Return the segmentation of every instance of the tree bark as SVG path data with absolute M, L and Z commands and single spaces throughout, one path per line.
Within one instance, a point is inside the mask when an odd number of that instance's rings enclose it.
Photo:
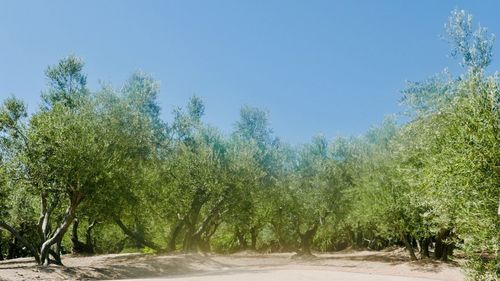
M 440 259 L 443 253 L 443 249 L 444 245 L 440 239 L 436 238 L 434 254 L 434 258 L 436 259 Z
M 80 241 L 79 242 L 78 233 L 79 221 L 76 217 L 73 222 L 72 233 L 71 237 L 72 247 L 72 253 L 77 254 L 94 254 L 94 250 L 91 236 L 91 232 L 96 223 L 95 221 L 91 223 L 88 227 L 86 231 L 86 242 L 84 243 Z
M 2 233 L 0 230 L 0 261 L 3 261 L 4 260 L 3 249 L 2 247 L 3 245 Z
M 63 220 L 59 227 L 56 230 L 53 235 L 42 244 L 40 252 L 40 260 L 43 265 L 48 265 L 50 261 L 49 260 L 49 253 L 50 249 L 54 244 L 59 243 L 62 239 L 67 230 L 72 223 L 75 216 L 76 209 L 81 199 L 78 195 L 74 198 L 78 200 L 72 200 L 71 204 L 67 209 Z
M 415 261 L 413 260 L 417 260 L 417 258 L 414 251 L 413 247 L 409 240 L 408 235 L 402 233 L 400 236 L 401 240 L 403 241 L 405 246 L 408 251 L 410 256 L 410 260 Z
M 210 252 L 211 248 L 210 243 L 210 241 L 212 237 L 215 233 L 220 225 L 220 222 L 216 222 L 218 223 L 215 223 L 205 231 L 205 236 L 202 240 L 201 246 L 202 244 L 203 248 L 200 249 L 204 252 Z
M 435 253 L 435 257 L 436 259 L 440 259 L 444 261 L 448 261 L 448 257 L 451 253 L 451 251 L 449 251 L 453 246 L 445 241 L 449 236 L 450 234 L 450 230 L 446 229 L 441 229 L 436 236 Z
M 257 227 L 256 228 L 255 226 L 250 229 L 251 239 L 251 247 L 250 249 L 254 251 L 256 250 L 257 236 L 258 236 Z
M 184 250 L 187 252 L 198 251 L 199 249 L 199 243 L 201 239 L 201 235 L 205 232 L 212 222 L 214 218 L 218 217 L 220 209 L 222 206 L 225 198 L 221 197 L 215 204 L 196 231 L 194 231 L 196 225 L 190 224 L 188 233 L 186 235 Z M 199 214 L 199 209 L 198 212 Z
M 196 241 L 194 241 L 195 237 L 196 227 L 199 217 L 202 206 L 206 203 L 207 200 L 205 195 L 205 191 L 202 189 L 198 189 L 192 202 L 187 216 L 185 221 L 186 231 L 184 238 L 183 245 L 183 249 L 185 252 L 189 252 L 193 251 L 196 246 Z
M 441 256 L 441 260 L 444 261 L 448 261 L 450 256 L 454 255 L 453 254 L 454 244 L 452 243 L 444 243 L 443 246 L 443 251 Z
M 62 236 L 61 239 L 55 243 L 55 245 L 49 251 L 50 255 L 53 257 L 53 261 L 50 263 L 52 263 L 63 266 L 62 265 L 61 254 L 61 244 Z
M 86 232 L 86 238 L 85 243 L 90 247 L 92 254 L 95 253 L 94 248 L 94 241 L 92 238 L 92 231 L 94 228 L 98 223 L 96 220 L 93 220 L 88 226 Z
M 40 264 L 41 262 L 39 253 L 35 250 L 34 246 L 25 239 L 11 226 L 4 221 L 0 220 L 0 228 L 2 228 L 9 232 L 19 241 L 27 248 L 34 257 L 37 263 Z
M 237 227 L 235 234 L 236 237 L 238 241 L 240 248 L 240 250 L 244 250 L 247 249 L 248 246 L 245 238 L 243 233 Z
M 71 235 L 72 249 L 72 253 L 77 254 L 81 252 L 84 247 L 82 242 L 79 241 L 78 236 L 78 232 L 79 222 L 78 218 L 75 218 L 73 222 L 72 230 Z
M 428 258 L 430 257 L 429 252 L 429 250 L 430 238 L 426 238 L 422 239 L 422 240 L 420 244 L 421 246 L 421 259 L 424 258 Z
M 299 255 L 307 256 L 311 256 L 312 255 L 311 250 L 311 243 L 313 239 L 316 234 L 318 228 L 318 224 L 315 224 L 312 228 L 308 229 L 303 235 L 299 233 L 301 245 L 300 246 L 300 250 Z
M 17 258 L 17 239 L 14 237 L 12 237 L 11 241 L 10 241 L 7 255 L 7 259 L 13 259 Z
M 123 222 L 119 218 L 115 218 L 114 220 L 115 222 L 125 234 L 131 238 L 137 243 L 150 248 L 156 251 L 161 251 L 161 247 L 153 242 L 151 241 L 146 240 L 143 236 L 137 233 L 136 233 L 125 226 Z
M 53 202 L 49 207 L 47 191 L 43 191 L 41 195 L 41 213 L 37 224 L 37 228 L 40 239 L 40 244 L 42 244 L 49 238 L 49 234 L 51 231 L 50 218 L 52 213 L 59 203 L 59 198 L 55 198 Z
M 184 220 L 179 220 L 171 232 L 167 248 L 168 251 L 172 252 L 176 250 L 176 244 L 177 238 L 181 231 L 184 226 Z

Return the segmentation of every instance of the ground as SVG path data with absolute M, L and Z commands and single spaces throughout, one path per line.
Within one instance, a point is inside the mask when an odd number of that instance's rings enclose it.
M 434 261 L 418 261 L 410 262 L 401 249 L 393 251 L 347 251 L 325 254 L 317 254 L 312 258 L 294 258 L 293 253 L 273 254 L 262 254 L 250 252 L 244 252 L 231 255 L 209 255 L 187 254 L 164 255 L 122 254 L 90 256 L 86 257 L 78 256 L 63 256 L 64 267 L 58 266 L 40 267 L 35 265 L 31 258 L 19 259 L 0 262 L 0 280 L 71 280 L 94 279 L 100 280 L 113 279 L 131 279 L 180 280 L 184 281 L 193 280 L 257 280 L 261 281 L 274 280 L 296 281 L 301 280 L 327 280 L 331 281 L 356 280 L 386 281 L 401 280 L 412 281 L 439 280 L 462 281 L 465 277 L 455 262 L 445 263 Z

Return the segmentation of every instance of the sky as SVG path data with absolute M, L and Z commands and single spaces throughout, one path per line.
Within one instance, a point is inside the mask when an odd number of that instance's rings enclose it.
M 0 99 L 14 95 L 26 101 L 32 113 L 40 104 L 40 93 L 46 86 L 44 70 L 62 58 L 72 54 L 83 58 L 90 89 L 99 90 L 100 80 L 119 88 L 133 72 L 140 70 L 150 74 L 161 83 L 159 102 L 162 108 L 162 116 L 167 122 L 172 120 L 171 110 L 177 106 L 183 106 L 193 94 L 202 97 L 206 107 L 204 120 L 228 134 L 232 131 L 242 105 L 256 106 L 270 112 L 270 124 L 277 136 L 293 144 L 308 142 L 314 134 L 322 133 L 329 138 L 362 134 L 388 116 L 403 111 L 398 102 L 406 81 L 420 81 L 448 67 L 453 74 L 460 74 L 459 62 L 449 56 L 449 45 L 442 37 L 446 20 L 453 8 L 466 9 L 474 15 L 474 19 L 493 33 L 500 34 L 499 1 L 409 1 L 229 0 L 127 1 L 123 0 L 65 1 L 1 1 L 0 6 Z M 500 70 L 499 60 L 494 59 L 490 70 Z

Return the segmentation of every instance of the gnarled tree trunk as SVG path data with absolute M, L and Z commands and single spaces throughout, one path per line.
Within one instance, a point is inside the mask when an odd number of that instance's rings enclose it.
M 125 225 L 120 219 L 116 217 L 114 220 L 115 222 L 120 228 L 124 233 L 124 234 L 133 239 L 136 243 L 150 248 L 156 251 L 161 251 L 161 247 L 153 242 L 151 241 L 146 240 L 144 236 L 131 230 L 127 227 Z
M 255 226 L 250 229 L 251 239 L 251 244 L 250 249 L 254 251 L 256 250 L 257 240 L 258 233 L 257 226 L 256 228 Z
M 91 222 L 87 228 L 86 233 L 86 238 L 85 242 L 83 242 L 79 241 L 78 235 L 79 219 L 75 218 L 73 223 L 71 239 L 72 245 L 72 252 L 75 254 L 94 254 L 94 246 L 92 240 L 92 233 L 91 235 L 92 230 L 95 226 L 97 224 L 96 221 Z
M 201 237 L 204 232 L 206 232 L 215 219 L 221 215 L 220 209 L 221 209 L 225 200 L 223 195 L 215 204 L 209 212 L 198 228 L 196 229 L 194 224 L 192 223 L 194 220 L 190 222 L 188 227 L 189 231 L 186 234 L 184 248 L 185 252 L 191 252 L 200 250 L 199 245 L 200 240 L 201 242 Z M 197 213 L 196 214 L 196 219 L 198 218 L 200 210 L 196 209 Z
M 195 234 L 196 230 L 196 225 L 197 225 L 202 206 L 207 202 L 206 192 L 202 189 L 198 189 L 192 202 L 187 216 L 185 222 L 185 228 L 186 230 L 183 243 L 183 250 L 186 252 L 191 252 L 196 250 L 197 246 L 197 241 L 195 241 L 197 235 Z
M 27 248 L 34 257 L 37 263 L 40 264 L 41 262 L 39 253 L 35 250 L 34 246 L 25 239 L 11 226 L 4 221 L 0 220 L 0 228 L 4 229 L 9 232 L 20 242 Z
M 235 235 L 238 241 L 240 248 L 240 250 L 244 250 L 247 249 L 248 246 L 245 238 L 244 233 L 243 234 L 237 226 L 235 233 Z
M 421 250 L 420 255 L 421 253 L 421 259 L 429 258 L 430 257 L 429 252 L 430 238 L 425 238 L 421 240 L 420 244 Z
M 451 232 L 449 229 L 443 229 L 438 232 L 438 233 L 436 237 L 435 252 L 435 257 L 436 259 L 440 259 L 443 261 L 447 261 L 449 256 L 451 256 L 453 252 L 454 244 L 446 241 L 449 237 Z
M 417 258 L 414 251 L 413 247 L 407 234 L 401 233 L 400 237 L 404 244 L 406 248 L 409 253 L 410 257 L 410 260 L 415 261 L 413 260 L 417 260 Z
M 176 244 L 177 238 L 181 232 L 181 231 L 184 226 L 184 221 L 183 219 L 178 221 L 172 230 L 170 236 L 167 248 L 167 252 L 168 251 L 172 252 L 176 250 Z
M 67 209 L 63 220 L 59 227 L 56 230 L 53 235 L 42 244 L 40 252 L 40 261 L 43 265 L 47 265 L 50 263 L 49 259 L 49 255 L 51 247 L 55 244 L 61 242 L 64 235 L 67 231 L 69 227 L 72 223 L 75 217 L 76 207 L 79 205 L 75 203 L 77 202 L 73 202 Z M 55 247 L 60 248 L 61 247 Z M 57 257 L 56 260 L 57 262 Z
M 0 261 L 3 261 L 4 259 L 3 250 L 2 245 L 3 247 L 2 233 L 0 230 Z
M 312 228 L 308 229 L 304 234 L 299 233 L 300 239 L 300 250 L 298 254 L 302 256 L 310 256 L 312 255 L 311 251 L 311 247 L 312 241 L 314 237 L 316 234 L 318 228 L 318 224 L 315 224 Z

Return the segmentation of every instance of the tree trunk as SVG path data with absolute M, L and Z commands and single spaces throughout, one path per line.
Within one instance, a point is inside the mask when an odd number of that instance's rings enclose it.
M 17 243 L 17 239 L 14 237 L 12 237 L 11 241 L 10 241 L 7 255 L 7 259 L 13 259 L 17 258 L 16 248 Z
M 125 226 L 123 222 L 119 218 L 115 218 L 114 220 L 115 222 L 120 228 L 124 233 L 126 235 L 133 239 L 135 242 L 139 244 L 150 248 L 156 251 L 161 251 L 161 250 L 160 246 L 151 241 L 146 240 L 143 236 L 137 233 L 136 233 Z
M 201 235 L 208 229 L 210 225 L 216 217 L 220 216 L 219 211 L 223 204 L 225 198 L 221 197 L 215 204 L 196 231 L 194 231 L 195 225 L 190 223 L 188 228 L 189 230 L 186 235 L 185 244 L 184 250 L 188 252 L 199 251 L 199 243 L 201 239 Z M 199 209 L 198 212 L 199 215 Z
M 209 239 L 200 239 L 197 245 L 200 252 L 205 253 L 210 252 L 211 246 L 210 248 L 210 243 Z
M 93 255 L 95 253 L 94 248 L 94 241 L 92 237 L 92 231 L 94 228 L 98 223 L 96 220 L 93 220 L 88 226 L 86 232 L 86 244 L 89 248 L 89 253 L 90 251 Z
M 78 236 L 78 231 L 79 221 L 76 217 L 73 222 L 71 237 L 72 247 L 72 253 L 77 254 L 82 252 L 84 247 L 82 242 L 79 241 Z
M 441 229 L 436 236 L 435 253 L 435 257 L 436 259 L 440 259 L 444 261 L 448 261 L 448 257 L 451 253 L 448 248 L 453 247 L 444 241 L 449 237 L 450 231 L 447 229 Z
M 179 220 L 171 232 L 167 248 L 167 250 L 171 252 L 176 250 L 176 242 L 177 238 L 181 231 L 184 225 L 184 220 Z
M 443 261 L 447 261 L 448 259 L 448 249 L 447 245 L 443 243 L 442 252 L 440 259 Z
M 250 231 L 251 237 L 251 250 L 256 251 L 257 236 L 258 236 L 257 228 L 256 227 L 252 227 Z
M 439 238 L 436 238 L 434 254 L 435 259 L 440 259 L 443 253 L 443 248 L 444 244 L 442 242 Z
M 65 216 L 62 222 L 51 237 L 44 242 L 41 247 L 40 254 L 40 260 L 43 265 L 49 265 L 49 253 L 51 246 L 61 241 L 64 235 L 69 227 L 72 223 L 75 216 L 76 208 L 81 200 L 76 201 L 72 200 L 72 202 L 66 211 Z
M 138 216 L 134 216 L 134 233 L 139 237 L 145 237 L 145 229 L 143 223 L 136 217 Z M 135 246 L 137 249 L 141 248 L 143 244 L 140 242 L 136 240 L 135 241 Z
M 365 248 L 364 246 L 363 233 L 358 227 L 356 230 L 356 248 L 361 249 Z
M 203 247 L 201 250 L 205 252 L 210 252 L 211 248 L 210 242 L 211 238 L 215 233 L 220 225 L 220 222 L 216 222 L 218 223 L 214 223 L 211 227 L 207 228 L 207 229 L 204 236 L 205 236 L 203 240 L 202 238 L 202 243 Z
M 184 236 L 183 247 L 184 252 L 193 252 L 195 247 L 196 242 L 194 241 L 195 237 L 194 236 L 195 228 L 190 221 L 188 224 L 187 222 L 186 232 Z
M 37 229 L 40 239 L 40 244 L 42 244 L 49 238 L 51 230 L 50 218 L 52 213 L 59 204 L 59 197 L 56 197 L 49 205 L 48 199 L 48 195 L 45 190 L 41 195 L 41 211 L 39 219 L 37 225 Z M 77 197 L 74 198 L 79 201 L 81 200 L 82 199 Z M 74 203 L 79 204 L 79 202 Z
M 86 231 L 86 242 L 84 243 L 80 241 L 79 240 L 78 235 L 79 219 L 75 218 L 73 223 L 71 239 L 72 245 L 72 253 L 77 254 L 94 254 L 94 250 L 92 241 L 91 232 L 96 223 L 95 221 L 91 223 L 88 227 Z
M 185 224 L 186 226 L 186 232 L 184 237 L 183 246 L 183 250 L 186 252 L 191 252 L 195 250 L 196 246 L 196 241 L 194 241 L 195 237 L 196 227 L 199 217 L 202 206 L 206 203 L 207 200 L 205 195 L 205 191 L 202 189 L 198 189 L 192 202 L 191 203 L 190 209 L 186 218 Z
M 318 228 L 319 227 L 316 223 L 313 227 L 308 230 L 303 234 L 299 234 L 300 238 L 300 242 L 301 242 L 299 255 L 307 256 L 311 256 L 312 255 L 311 250 L 311 243 L 316 233 Z
M 237 227 L 235 234 L 235 235 L 237 239 L 239 244 L 240 250 L 244 250 L 248 248 L 247 243 L 243 233 Z
M 2 233 L 0 230 L 0 261 L 3 261 L 4 260 L 3 249 L 2 247 L 3 245 Z
M 422 239 L 422 240 L 420 244 L 421 246 L 421 259 L 425 258 L 429 258 L 430 257 L 429 252 L 429 250 L 430 238 L 426 238 Z
M 55 243 L 55 244 L 52 249 L 49 250 L 50 255 L 52 255 L 53 259 L 52 263 L 54 264 L 61 265 L 62 267 L 61 252 L 61 244 L 62 236 L 61 239 Z
M 34 257 L 37 263 L 40 264 L 41 262 L 39 253 L 35 250 L 34 246 L 25 239 L 11 226 L 5 222 L 1 220 L 0 221 L 0 228 L 7 230 L 9 232 L 19 241 L 27 248 Z
M 402 234 L 401 233 L 400 237 L 409 253 L 410 257 L 410 260 L 415 261 L 413 260 L 417 260 L 417 258 L 414 251 L 413 247 L 409 240 L 408 235 Z
M 441 256 L 441 260 L 444 261 L 448 261 L 450 256 L 454 255 L 453 254 L 454 244 L 452 243 L 444 243 L 443 246 L 443 251 Z
M 48 235 L 50 227 L 49 219 L 50 213 L 57 204 L 57 201 L 41 216 L 37 225 L 38 230 L 42 237 L 40 237 L 42 241 L 39 253 L 32 244 L 23 238 L 21 234 L 19 233 L 12 227 L 4 221 L 0 220 L 0 227 L 10 232 L 14 236 L 16 240 L 22 243 L 34 257 L 37 263 L 43 265 L 47 265 L 50 263 L 49 254 L 53 256 L 56 262 L 60 263 L 61 241 L 68 228 L 72 223 L 75 216 L 76 209 L 82 200 L 83 198 L 83 193 L 75 192 L 71 195 L 70 204 L 66 210 L 63 220 L 59 226 L 49 238 Z M 56 243 L 55 251 L 51 249 Z M 46 204 L 42 207 L 45 208 Z

